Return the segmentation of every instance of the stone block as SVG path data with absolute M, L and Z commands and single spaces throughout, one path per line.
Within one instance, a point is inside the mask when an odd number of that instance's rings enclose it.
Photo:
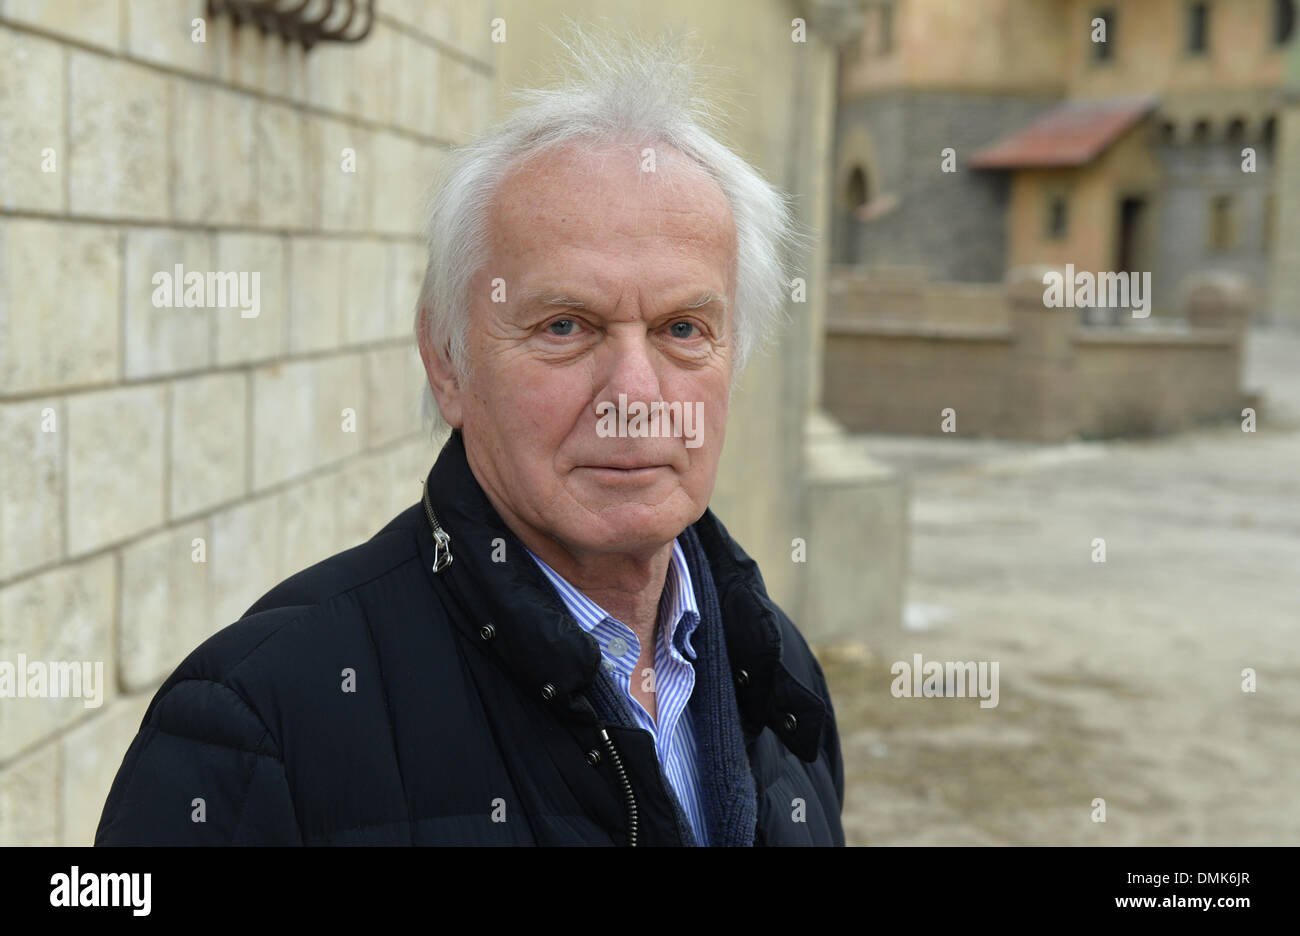
M 439 65 L 440 52 L 430 44 L 408 35 L 400 35 L 394 39 L 395 53 L 392 64 L 396 76 L 394 109 L 396 124 L 420 135 L 433 136 L 438 133 L 437 113 L 440 99 L 438 80 L 441 72 Z
M 121 289 L 119 234 L 109 228 L 32 220 L 0 220 L 0 393 L 14 393 L 104 382 L 118 379 L 121 363 L 120 330 L 118 312 Z
M 0 406 L 0 576 L 1 581 L 41 565 L 55 561 L 62 556 L 63 511 L 66 470 L 63 449 L 66 411 L 62 400 L 50 399 Z
M 187 516 L 238 497 L 245 492 L 248 440 L 247 409 L 248 377 L 241 373 L 205 376 L 176 382 L 172 387 L 171 438 L 170 517 Z
M 434 179 L 441 151 L 432 145 L 423 145 L 391 133 L 377 132 L 372 137 L 376 165 L 373 212 L 370 222 L 374 231 L 414 237 L 419 235 L 423 226 L 422 210 Z
M 262 102 L 257 105 L 255 120 L 255 170 L 257 182 L 258 223 L 263 227 L 297 229 L 313 226 L 316 215 L 316 194 L 313 182 L 313 163 L 306 144 L 305 117 L 297 111 L 284 106 Z
M 65 163 L 70 174 L 69 210 L 77 214 L 156 219 L 168 216 L 168 79 L 148 68 L 75 50 L 69 50 L 69 152 Z
M 253 489 L 258 491 L 305 473 L 313 467 L 317 421 L 314 410 L 314 368 L 311 360 L 273 364 L 253 371 L 252 391 Z
M 313 468 L 328 464 L 359 452 L 369 417 L 363 404 L 362 371 L 362 354 L 354 353 L 313 361 L 312 371 L 316 447 Z M 351 411 L 351 415 L 345 414 L 344 409 Z
M 211 25 L 205 0 L 130 0 L 128 7 L 127 30 L 127 49 L 131 56 L 185 71 L 206 75 L 213 71 L 216 45 L 207 34 Z M 203 19 L 203 42 L 194 41 L 194 19 Z
M 342 286 L 343 339 L 346 344 L 370 343 L 384 340 L 390 332 L 389 320 L 391 312 L 388 293 L 388 259 L 389 245 L 376 241 L 358 241 L 348 241 L 343 249 L 342 260 L 343 277 Z
M 361 231 L 369 229 L 372 193 L 378 168 L 373 151 L 372 133 L 343 121 L 311 116 L 308 125 L 308 152 L 314 166 L 314 178 L 318 180 L 320 205 L 320 224 L 322 229 L 332 231 Z
M 70 555 L 82 554 L 139 533 L 162 523 L 164 507 L 164 439 L 166 423 L 166 387 L 149 385 L 77 395 L 69 399 L 66 430 L 68 434 L 68 473 L 67 542 Z
M 281 237 L 236 233 L 217 234 L 214 265 L 217 271 L 246 273 L 251 288 L 253 272 L 258 274 L 258 313 L 256 317 L 244 317 L 240 309 L 213 310 L 216 321 L 216 364 L 221 365 L 264 360 L 282 355 L 285 344 L 286 301 L 285 242 Z
M 364 425 L 366 448 L 372 448 L 418 432 L 420 428 L 420 411 L 418 403 L 426 378 L 421 359 L 412 340 L 409 345 L 367 351 L 365 358 L 365 393 L 361 420 Z
M 176 217 L 183 221 L 228 225 L 251 225 L 257 218 L 256 191 L 254 185 L 256 103 L 252 97 L 196 82 L 177 80 L 171 84 L 173 122 L 171 136 L 171 173 Z
M 43 30 L 113 51 L 121 50 L 123 44 L 122 25 L 122 9 L 124 0 L 4 0 L 3 15 L 10 20 L 37 27 Z
M 290 245 L 291 287 L 290 291 L 288 348 L 291 353 L 330 350 L 340 347 L 342 331 L 341 313 L 345 243 L 333 238 L 294 238 Z
M 128 228 L 125 232 L 125 369 L 127 378 L 149 377 L 203 368 L 210 362 L 211 350 L 210 329 L 212 316 L 233 314 L 228 310 L 214 310 L 203 306 L 191 308 L 184 307 L 184 279 L 193 272 L 205 276 L 212 268 L 212 241 L 207 234 L 161 229 Z M 178 265 L 182 268 L 179 282 L 176 274 Z
M 59 745 L 51 743 L 12 763 L 0 768 L 0 846 L 56 846 L 60 844 L 59 763 Z
M 210 533 L 207 521 L 186 523 L 134 542 L 122 550 L 122 590 L 119 657 L 122 686 L 128 692 L 141 691 L 164 680 L 178 664 L 210 634 L 211 618 L 207 555 Z M 205 561 L 194 561 L 197 555 Z
M 65 208 L 66 153 L 64 146 L 66 125 L 64 52 L 56 42 L 0 28 L 0 140 L 4 141 L 0 149 L 0 208 L 12 210 L 61 211 Z
M 28 674 L 25 691 L 37 690 L 41 696 L 7 697 L 0 700 L 0 762 L 4 762 L 61 729 L 90 717 L 95 710 L 116 696 L 115 657 L 112 637 L 118 594 L 115 561 L 112 556 L 101 556 L 24 579 L 0 590 L 0 663 L 11 664 L 17 680 L 20 669 Z M 46 674 L 40 683 L 32 683 L 31 676 L 37 666 Z M 64 664 L 67 668 L 58 673 L 50 664 Z M 78 665 L 74 674 L 71 664 L 92 664 L 87 668 Z

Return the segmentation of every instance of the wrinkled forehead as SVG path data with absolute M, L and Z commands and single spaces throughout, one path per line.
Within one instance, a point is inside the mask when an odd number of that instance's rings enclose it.
M 650 243 L 653 238 L 668 239 L 684 248 L 722 257 L 734 268 L 736 245 L 735 221 L 722 187 L 700 164 L 667 144 L 629 140 L 593 142 L 577 141 L 553 146 L 513 165 L 506 173 L 493 200 L 489 226 L 492 249 L 524 253 L 554 245 L 607 245 L 613 239 Z

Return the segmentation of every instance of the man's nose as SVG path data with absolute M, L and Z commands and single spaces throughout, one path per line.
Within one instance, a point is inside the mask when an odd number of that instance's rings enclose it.
M 597 402 L 607 400 L 617 403 L 620 394 L 625 394 L 629 402 L 640 401 L 648 403 L 659 401 L 661 397 L 659 369 L 662 364 L 661 357 L 653 346 L 649 335 L 642 333 L 618 335 L 606 343 L 603 367 L 604 384 L 597 398 Z

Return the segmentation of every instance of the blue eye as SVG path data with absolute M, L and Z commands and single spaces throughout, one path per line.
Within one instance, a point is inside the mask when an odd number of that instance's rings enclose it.
M 670 330 L 673 336 L 679 338 L 689 338 L 693 336 L 693 330 L 697 327 L 689 321 L 680 321 L 674 323 L 670 326 Z
M 572 334 L 572 330 L 577 324 L 572 320 L 565 319 L 552 322 L 548 327 L 552 334 L 559 336 L 567 336 Z

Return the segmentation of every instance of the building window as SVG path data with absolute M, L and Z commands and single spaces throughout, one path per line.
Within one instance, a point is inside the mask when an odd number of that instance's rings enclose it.
M 1273 0 L 1273 41 L 1276 46 L 1281 46 L 1287 44 L 1293 36 L 1297 14 L 1295 0 Z
M 1205 55 L 1208 49 L 1209 7 L 1207 0 L 1190 0 L 1185 7 L 1186 13 L 1186 51 L 1188 55 L 1197 56 Z
M 1195 143 L 1205 143 L 1209 141 L 1210 137 L 1210 122 L 1206 119 L 1200 119 L 1195 122 L 1192 129 L 1191 139 Z
M 1044 236 L 1050 240 L 1062 240 L 1066 238 L 1068 231 L 1068 193 L 1060 189 L 1047 191 L 1045 203 L 1045 213 Z
M 1276 134 L 1276 116 L 1270 115 L 1264 122 L 1262 127 L 1261 140 L 1265 145 L 1272 146 L 1275 140 Z
M 1210 209 L 1208 246 L 1211 251 L 1229 251 L 1235 247 L 1235 233 L 1233 221 L 1233 200 L 1231 195 L 1216 195 L 1210 199 Z
M 1225 138 L 1229 143 L 1238 144 L 1244 142 L 1246 134 L 1246 124 L 1243 118 L 1238 117 L 1232 119 L 1228 124 L 1225 133 Z
M 1116 15 L 1113 7 L 1095 8 L 1089 20 L 1089 37 L 1092 48 L 1091 57 L 1093 62 L 1109 62 L 1114 60 L 1114 47 L 1116 40 L 1114 32 L 1116 20 Z
M 1158 142 L 1164 145 L 1173 145 L 1176 141 L 1176 126 L 1174 122 L 1170 120 L 1160 122 L 1158 134 Z
M 878 53 L 883 56 L 891 54 L 893 50 L 894 39 L 893 34 L 893 18 L 894 10 L 892 4 L 886 4 L 878 7 Z
M 870 195 L 865 174 L 860 167 L 854 167 L 850 173 L 846 193 L 846 198 L 850 211 L 858 212 L 869 201 Z

